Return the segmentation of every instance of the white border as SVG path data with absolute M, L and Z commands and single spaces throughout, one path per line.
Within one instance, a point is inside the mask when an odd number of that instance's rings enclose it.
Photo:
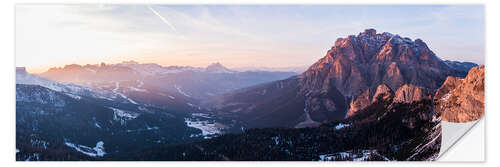
M 252 166 L 256 165 L 283 166 L 308 166 L 312 165 L 317 166 L 334 165 L 357 166 L 380 166 L 395 165 L 399 166 L 404 165 L 412 166 L 423 165 L 429 166 L 440 165 L 447 166 L 472 165 L 469 163 L 464 164 L 456 163 L 433 163 L 427 164 L 426 162 L 408 163 L 379 163 L 375 162 L 359 163 L 345 162 L 323 163 L 293 162 L 207 162 L 116 162 L 53 162 L 31 163 L 16 163 L 14 155 L 15 135 L 15 106 L 14 102 L 15 94 L 14 65 L 14 3 L 41 3 L 40 1 L 32 0 L 2 0 L 0 7 L 0 19 L 3 23 L 0 27 L 0 51 L 1 59 L 0 72 L 2 80 L 0 88 L 1 96 L 0 105 L 3 109 L 1 112 L 1 131 L 4 135 L 0 138 L 0 142 L 4 145 L 1 150 L 0 158 L 5 166 L 81 166 L 85 165 L 100 166 L 108 166 L 116 164 L 122 166 L 163 166 L 167 165 L 172 166 L 215 166 L 219 167 L 228 166 Z M 499 142 L 498 138 L 499 134 L 495 129 L 500 126 L 497 120 L 500 116 L 495 109 L 498 109 L 498 102 L 500 99 L 499 84 L 500 70 L 499 50 L 500 40 L 499 32 L 500 30 L 499 21 L 500 14 L 499 1 L 473 0 L 372 0 L 338 0 L 334 1 L 320 0 L 239 0 L 237 4 L 486 4 L 486 79 L 486 115 L 489 119 L 486 122 L 487 137 L 490 137 L 486 141 L 486 163 L 476 163 L 473 165 L 490 166 L 498 166 L 500 158 L 498 158 Z M 235 1 L 227 0 L 147 0 L 143 1 L 125 0 L 44 0 L 44 3 L 122 3 L 142 4 L 147 3 L 192 4 L 235 4 Z M 469 152 L 464 152 L 464 154 L 472 154 Z M 474 132 L 469 132 L 469 134 L 474 134 Z M 473 128 L 474 131 L 479 128 Z M 461 145 L 455 145 L 457 148 Z
M 485 119 L 480 119 L 480 120 L 467 123 L 447 123 L 450 124 L 454 124 L 456 128 L 461 128 L 463 129 L 456 129 L 458 134 L 451 136 L 452 140 L 449 136 L 448 142 L 454 142 L 447 144 L 452 144 L 448 150 L 443 150 L 447 146 L 443 145 L 446 144 L 444 140 L 441 144 L 441 152 L 446 151 L 437 159 L 440 161 L 457 162 L 461 161 L 470 162 L 480 162 L 485 160 L 485 156 L 484 129 L 484 125 Z M 442 138 L 446 135 L 443 128 L 443 133 Z M 446 123 L 441 125 L 442 127 L 446 126 Z M 459 127 L 455 125 L 460 125 Z

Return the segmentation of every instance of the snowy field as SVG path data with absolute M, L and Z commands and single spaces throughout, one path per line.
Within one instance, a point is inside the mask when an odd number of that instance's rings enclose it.
M 216 122 L 214 120 L 210 120 L 211 117 L 207 114 L 199 113 L 193 113 L 190 118 L 185 118 L 185 122 L 188 127 L 199 129 L 202 131 L 200 134 L 192 134 L 191 137 L 196 137 L 203 136 L 205 139 L 209 139 L 218 135 L 221 134 L 221 129 L 216 126 Z

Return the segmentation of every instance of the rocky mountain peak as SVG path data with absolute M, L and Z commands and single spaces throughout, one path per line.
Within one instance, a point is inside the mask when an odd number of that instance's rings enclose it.
M 376 30 L 374 29 L 365 29 L 363 33 L 361 34 L 368 35 L 372 35 L 372 36 L 376 35 Z
M 424 60 L 422 64 L 426 63 L 433 67 L 443 65 L 443 63 L 437 63 L 443 61 L 434 55 L 435 54 L 429 49 L 424 41 L 420 39 L 413 41 L 407 37 L 403 37 L 386 32 L 377 34 L 375 29 L 366 29 L 365 31 L 358 34 L 357 36 L 351 35 L 346 38 L 338 38 L 335 43 L 334 47 L 326 54 L 334 58 L 341 57 L 347 58 L 358 63 L 367 64 L 390 62 L 394 61 L 409 64 L 420 64 L 420 62 Z
M 207 68 L 227 68 L 223 66 L 220 62 L 215 62 L 217 63 L 213 63 L 207 66 Z
M 409 38 L 396 35 L 387 32 L 379 33 L 373 29 L 368 29 L 356 35 L 351 35 L 346 38 L 340 38 L 335 41 L 335 45 L 327 52 L 326 56 L 319 60 L 300 76 L 305 91 L 310 92 L 313 90 L 327 90 L 332 86 L 337 88 L 345 97 L 353 97 L 358 95 L 368 88 L 375 87 L 381 84 L 385 84 L 394 91 L 405 83 L 407 83 L 431 89 L 438 89 L 447 76 L 456 76 L 460 74 L 447 65 L 431 51 L 425 43 L 420 39 L 413 41 Z
M 232 73 L 236 71 L 233 71 L 222 65 L 222 64 L 218 62 L 210 64 L 206 67 L 206 71 L 210 72 L 219 73 Z

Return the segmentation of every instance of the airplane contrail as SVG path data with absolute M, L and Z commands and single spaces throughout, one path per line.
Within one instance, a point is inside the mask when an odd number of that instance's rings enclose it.
M 150 6 L 148 4 L 148 8 L 156 15 L 166 24 L 176 33 L 177 33 L 177 31 L 175 27 L 166 19 L 162 16 L 155 10 Z

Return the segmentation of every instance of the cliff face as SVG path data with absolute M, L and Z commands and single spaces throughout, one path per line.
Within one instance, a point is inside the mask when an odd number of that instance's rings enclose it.
M 373 103 L 380 99 L 385 100 L 386 100 L 390 99 L 394 97 L 394 93 L 387 85 L 383 84 L 381 84 L 375 88 L 371 88 L 367 89 L 361 94 L 359 95 L 350 102 L 350 109 L 348 113 L 348 117 L 352 116 L 357 112 L 367 107 Z
M 408 103 L 417 102 L 426 99 L 432 99 L 432 95 L 430 91 L 424 88 L 418 87 L 414 85 L 409 85 L 405 84 L 399 88 L 398 89 L 395 94 L 394 101 L 394 102 L 399 103 Z
M 435 110 L 441 113 L 443 121 L 460 123 L 473 121 L 478 119 L 482 117 L 484 113 L 484 65 L 472 68 L 464 79 L 453 77 L 448 77 L 446 81 L 436 93 L 434 100 L 435 102 Z
M 432 95 L 430 90 L 413 85 L 407 84 L 401 86 L 394 92 L 388 87 L 384 83 L 375 89 L 371 88 L 366 90 L 351 101 L 350 105 L 350 109 L 348 113 L 348 117 L 352 117 L 358 112 L 377 102 L 382 100 L 385 101 L 389 101 L 392 103 L 402 103 L 409 104 L 422 101 L 423 100 L 432 100 Z

